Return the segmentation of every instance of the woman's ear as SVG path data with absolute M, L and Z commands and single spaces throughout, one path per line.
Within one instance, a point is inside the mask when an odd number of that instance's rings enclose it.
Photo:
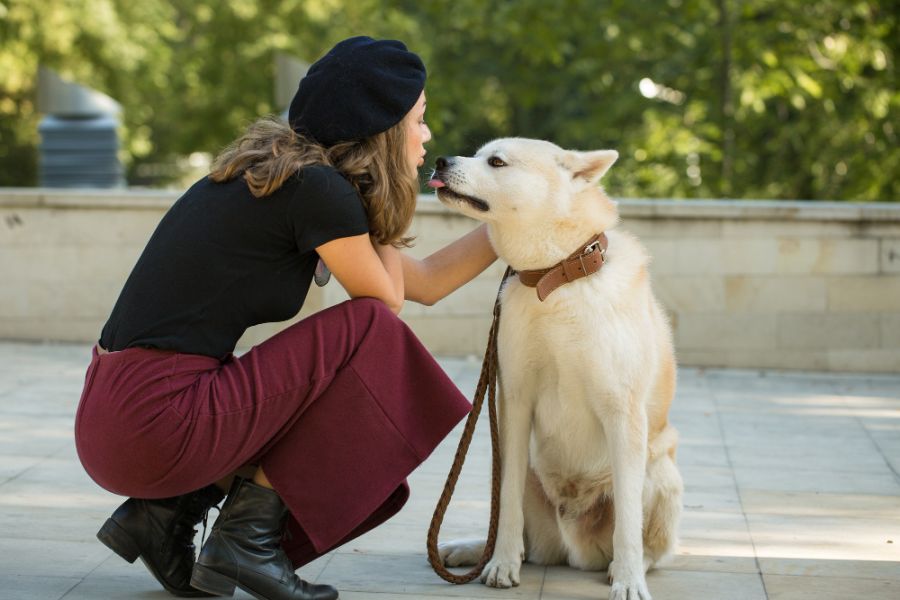
M 618 158 L 618 152 L 614 150 L 599 150 L 590 152 L 568 151 L 560 163 L 571 172 L 573 180 L 578 179 L 590 184 L 596 184 L 603 176 Z

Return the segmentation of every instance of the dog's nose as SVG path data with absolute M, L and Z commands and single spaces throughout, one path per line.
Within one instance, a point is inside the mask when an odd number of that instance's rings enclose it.
M 436 159 L 435 164 L 437 169 L 444 169 L 448 167 L 451 161 L 447 158 L 442 156 Z

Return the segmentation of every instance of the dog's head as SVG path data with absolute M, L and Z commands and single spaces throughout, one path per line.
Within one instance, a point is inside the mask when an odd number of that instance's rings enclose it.
M 472 157 L 442 157 L 437 159 L 434 174 L 428 186 L 435 188 L 441 202 L 471 217 L 488 223 L 492 241 L 500 256 L 516 268 L 541 268 L 540 263 L 559 260 L 572 252 L 577 245 L 594 234 L 613 226 L 617 220 L 617 209 L 597 184 L 619 155 L 613 149 L 584 152 L 565 150 L 547 141 L 505 137 L 486 144 Z

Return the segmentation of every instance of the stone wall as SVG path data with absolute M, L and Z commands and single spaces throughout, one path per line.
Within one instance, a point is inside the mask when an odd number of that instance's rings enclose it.
M 642 237 L 654 258 L 652 270 L 656 291 L 671 315 L 680 363 L 688 365 L 894 372 L 900 371 L 900 205 L 809 202 L 715 201 L 670 202 L 632 201 L 622 204 L 623 225 Z
M 655 289 L 672 320 L 679 360 L 682 365 L 853 371 L 900 372 L 900 205 L 802 202 L 621 200 L 622 226 L 639 235 L 654 257 L 651 269 Z M 0 339 L 88 341 L 95 340 L 129 271 L 159 219 L 179 194 L 173 192 L 0 189 Z M 449 355 L 482 354 L 493 301 L 504 266 L 497 263 L 483 275 L 432 308 L 408 303 L 401 314 L 434 353 Z M 423 256 L 472 229 L 476 223 L 444 208 L 430 197 L 423 197 L 412 230 L 420 239 L 412 254 Z M 313 287 L 300 317 L 346 298 L 335 282 L 322 289 Z M 249 347 L 282 328 L 284 323 L 250 328 L 238 347 Z

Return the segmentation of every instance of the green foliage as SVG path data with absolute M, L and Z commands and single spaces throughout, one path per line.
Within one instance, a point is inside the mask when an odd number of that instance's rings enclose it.
M 257 116 L 283 109 L 273 103 L 273 53 L 280 50 L 311 62 L 341 38 L 358 34 L 401 39 L 422 55 L 429 70 L 428 119 L 435 135 L 430 156 L 471 153 L 493 137 L 513 135 L 544 138 L 574 149 L 617 148 L 621 157 L 605 185 L 614 196 L 881 200 L 900 201 L 900 149 L 896 121 L 898 105 L 895 64 L 898 53 L 897 11 L 894 2 L 767 0 L 669 0 L 653 2 L 573 0 L 191 0 L 0 0 L 0 163 L 0 185 L 33 184 L 37 121 L 32 93 L 38 62 L 108 94 L 123 104 L 125 152 L 134 182 L 139 165 L 165 163 L 195 151 L 217 152 Z

